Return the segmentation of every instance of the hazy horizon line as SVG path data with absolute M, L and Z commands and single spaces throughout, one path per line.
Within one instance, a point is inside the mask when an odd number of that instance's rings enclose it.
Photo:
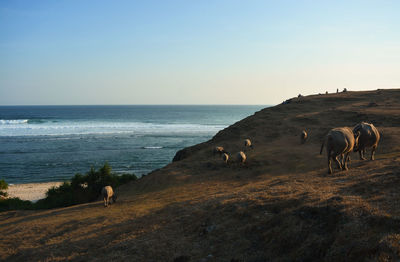
M 8 105 L 0 105 L 0 107 L 9 107 L 28 106 L 32 106 L 32 107 L 36 106 L 40 107 L 41 106 L 270 106 L 273 104 L 12 104 Z

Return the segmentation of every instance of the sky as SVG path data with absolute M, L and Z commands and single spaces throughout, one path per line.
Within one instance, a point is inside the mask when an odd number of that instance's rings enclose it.
M 400 87 L 400 1 L 327 1 L 276 1 L 194 0 L 170 1 L 166 0 L 126 1 L 79 0 L 41 1 L 0 0 L 0 105 L 165 104 L 248 104 L 271 105 L 295 96 L 331 92 L 345 88 L 351 91 Z

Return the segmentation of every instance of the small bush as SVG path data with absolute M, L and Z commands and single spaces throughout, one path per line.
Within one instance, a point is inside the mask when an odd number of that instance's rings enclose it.
M 7 192 L 1 191 L 7 189 L 8 189 L 8 185 L 2 178 L 0 181 L 0 196 L 8 197 L 6 196 L 8 196 Z
M 42 209 L 60 207 L 70 206 L 76 204 L 87 202 L 84 193 L 78 188 L 73 188 L 71 183 L 65 182 L 58 187 L 53 187 L 48 190 L 46 194 L 46 198 L 40 200 L 34 205 L 38 209 Z
M 18 198 L 9 198 L 5 199 L 0 199 L 0 211 L 4 211 L 20 209 L 32 209 L 34 208 L 34 204 L 30 201 L 26 200 L 22 200 Z
M 0 182 L 0 190 L 3 190 L 8 189 L 8 184 L 3 180 L 5 179 L 1 179 Z
M 7 192 L 1 191 L 7 189 L 8 189 L 8 185 L 2 178 L 0 181 L 0 196 L 4 197 L 4 198 L 0 198 L 0 211 L 14 210 L 17 209 L 31 209 L 33 208 L 33 204 L 29 201 L 25 201 L 18 198 L 5 198 L 6 197 L 8 196 Z
M 128 174 L 124 174 L 118 177 L 118 184 L 117 186 L 128 183 L 128 182 L 132 181 L 137 180 L 137 179 L 136 175 Z

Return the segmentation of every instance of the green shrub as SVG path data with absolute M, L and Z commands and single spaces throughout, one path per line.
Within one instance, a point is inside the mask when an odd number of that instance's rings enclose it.
M 17 209 L 32 209 L 33 205 L 31 201 L 25 201 L 18 198 L 0 198 L 0 211 L 14 210 Z M 1 179 L 0 182 L 0 196 L 6 197 L 8 196 L 7 192 L 1 191 L 7 189 L 8 189 L 8 184 L 3 180 L 5 179 Z
M 124 174 L 118 177 L 118 185 L 115 186 L 117 186 L 128 183 L 128 182 L 132 181 L 137 180 L 137 179 L 136 175 L 130 174 Z
M 34 204 L 30 201 L 26 200 L 22 200 L 18 198 L 9 198 L 5 199 L 0 199 L 0 211 L 4 211 L 20 209 L 32 209 L 34 208 Z
M 63 207 L 72 205 L 86 202 L 84 195 L 80 190 L 72 187 L 71 183 L 65 182 L 57 187 L 53 187 L 49 189 L 46 193 L 46 198 L 39 200 L 34 204 L 37 209 L 42 209 L 59 207 Z
M 8 197 L 6 196 L 8 196 L 7 192 L 1 191 L 7 189 L 8 189 L 8 184 L 3 180 L 5 179 L 1 179 L 0 182 L 0 196 Z
M 3 190 L 8 189 L 8 184 L 3 180 L 5 179 L 1 179 L 0 182 L 0 190 Z

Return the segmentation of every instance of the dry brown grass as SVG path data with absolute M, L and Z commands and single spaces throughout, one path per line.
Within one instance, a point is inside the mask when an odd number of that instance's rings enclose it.
M 100 202 L 59 209 L 42 211 L 16 211 L 0 213 L 0 259 L 10 261 L 171 261 L 180 256 L 190 257 L 190 261 L 394 261 L 400 260 L 400 208 L 399 204 L 400 166 L 400 90 L 381 90 L 368 92 L 351 92 L 294 99 L 292 103 L 262 110 L 220 132 L 211 140 L 188 149 L 189 157 L 169 165 L 135 182 L 120 188 L 120 201 L 108 208 L 104 208 Z M 326 155 L 318 155 L 322 139 L 330 128 L 338 126 L 352 126 L 360 121 L 372 121 L 382 133 L 382 139 L 378 148 L 375 161 L 361 161 L 353 153 L 348 172 L 337 171 L 332 175 L 327 175 Z M 226 167 L 220 159 L 212 156 L 212 148 L 217 145 L 223 146 L 232 153 L 241 150 L 243 138 L 250 138 L 254 144 L 254 149 L 247 150 L 248 162 L 244 167 L 232 164 Z M 299 136 L 302 129 L 307 129 L 310 138 L 304 145 L 300 144 Z

